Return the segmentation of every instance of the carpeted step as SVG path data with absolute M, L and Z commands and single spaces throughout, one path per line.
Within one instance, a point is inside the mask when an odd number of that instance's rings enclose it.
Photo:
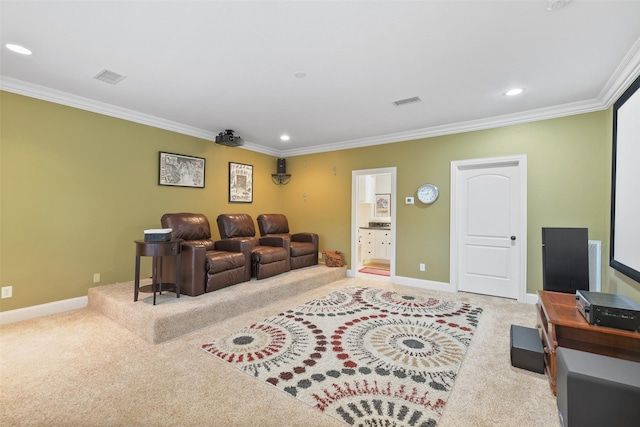
M 161 295 L 157 295 L 157 305 L 152 304 L 153 294 L 141 294 L 137 302 L 133 302 L 134 286 L 133 281 L 90 288 L 88 294 L 88 307 L 102 314 L 138 335 L 147 341 L 155 344 L 170 340 L 229 318 L 266 306 L 283 298 L 298 294 L 328 284 L 346 277 L 346 267 L 338 268 L 328 268 L 324 264 L 292 271 L 266 279 L 250 281 L 195 297 L 183 296 L 177 298 L 174 292 L 165 292 Z M 150 280 L 141 280 L 141 285 L 150 284 Z

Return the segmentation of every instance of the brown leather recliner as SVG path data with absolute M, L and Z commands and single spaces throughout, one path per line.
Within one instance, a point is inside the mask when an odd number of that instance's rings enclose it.
M 221 238 L 229 240 L 241 240 L 248 239 L 251 243 L 251 275 L 257 279 L 261 279 L 273 276 L 289 271 L 290 267 L 289 253 L 290 249 L 289 240 L 283 237 L 257 237 L 253 220 L 248 214 L 222 214 L 217 217 L 217 222 Z
M 161 219 L 162 228 L 172 228 L 172 239 L 182 239 L 181 256 L 181 292 L 192 297 L 250 280 L 250 260 L 251 242 L 238 239 L 234 241 L 212 241 L 209 221 L 205 215 L 193 213 L 169 213 L 163 215 Z M 168 257 L 163 263 L 163 277 L 172 277 L 175 273 L 175 257 Z
M 262 214 L 257 217 L 257 220 L 261 236 L 280 236 L 289 238 L 290 242 L 290 264 L 292 270 L 318 264 L 318 257 L 319 239 L 316 233 L 303 232 L 291 234 L 289 230 L 288 221 L 285 215 L 281 214 Z

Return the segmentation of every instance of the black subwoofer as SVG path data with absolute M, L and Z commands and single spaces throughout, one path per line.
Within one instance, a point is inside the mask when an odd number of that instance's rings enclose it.
M 544 373 L 544 352 L 540 336 L 538 330 L 531 328 L 515 325 L 511 325 L 510 334 L 510 356 L 512 366 L 538 373 Z
M 611 357 L 558 347 L 556 355 L 557 365 L 557 403 L 561 424 L 565 427 L 601 427 L 605 426 L 626 427 L 637 427 L 640 419 L 640 363 Z

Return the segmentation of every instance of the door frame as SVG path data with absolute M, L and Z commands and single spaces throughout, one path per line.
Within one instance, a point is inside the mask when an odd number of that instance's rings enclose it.
M 454 291 L 458 292 L 458 275 L 460 262 L 459 257 L 460 241 L 461 237 L 459 231 L 459 207 L 457 202 L 459 175 L 462 170 L 491 168 L 495 167 L 518 166 L 519 193 L 518 208 L 520 214 L 516 232 L 518 243 L 515 247 L 519 250 L 518 259 L 521 267 L 520 276 L 517 281 L 519 302 L 526 302 L 527 279 L 527 159 L 526 155 L 519 155 L 464 160 L 451 162 L 451 186 L 450 209 L 450 282 Z
M 391 225 L 390 229 L 391 233 L 390 262 L 390 275 L 389 280 L 395 279 L 396 230 L 396 213 L 397 209 L 396 202 L 397 187 L 396 189 L 397 177 L 397 167 L 382 168 L 361 170 L 352 170 L 352 177 L 351 227 L 351 258 L 349 264 L 351 268 L 351 277 L 358 277 L 358 243 L 359 227 L 358 222 L 359 196 L 359 191 L 358 178 L 361 176 L 370 175 L 391 174 L 391 201 L 390 205 L 391 209 Z

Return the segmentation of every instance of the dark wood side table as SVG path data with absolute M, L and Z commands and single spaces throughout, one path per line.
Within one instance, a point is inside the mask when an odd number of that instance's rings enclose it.
M 590 325 L 578 310 L 574 294 L 548 291 L 538 291 L 537 320 L 545 353 L 545 371 L 548 377 L 552 391 L 556 394 L 556 378 L 557 374 L 556 353 L 557 346 L 623 359 L 640 362 L 640 333 L 613 328 Z
M 136 247 L 135 276 L 134 301 L 138 301 L 138 295 L 140 291 L 140 256 L 153 256 L 152 266 L 152 281 L 151 290 L 153 293 L 153 305 L 156 305 L 156 291 L 162 293 L 163 286 L 165 290 L 174 290 L 178 299 L 180 296 L 180 277 L 181 255 L 181 238 L 168 241 L 160 242 L 149 242 L 142 240 L 135 240 Z M 162 262 L 164 256 L 176 256 L 176 272 L 175 283 L 163 283 L 162 272 Z

